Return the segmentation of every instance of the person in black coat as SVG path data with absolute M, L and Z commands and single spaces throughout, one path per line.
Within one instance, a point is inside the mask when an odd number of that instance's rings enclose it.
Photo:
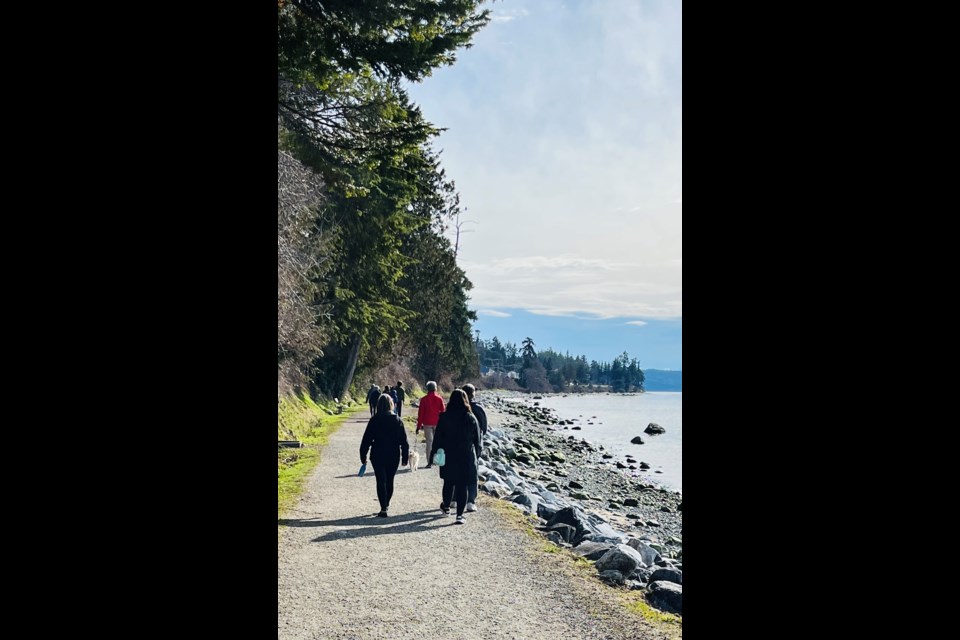
M 405 393 L 402 381 L 398 381 L 396 386 L 394 389 L 397 395 L 396 412 L 398 416 L 402 416 L 402 407 L 405 400 Z
M 377 403 L 377 413 L 369 420 L 360 445 L 360 458 L 362 464 L 366 464 L 368 450 L 372 448 L 370 456 L 375 471 L 377 496 L 381 507 L 378 517 L 387 517 L 389 505 L 394 489 L 394 479 L 399 465 L 408 463 L 409 446 L 405 429 L 401 420 L 393 411 L 393 402 L 389 395 L 381 394 Z
M 456 524 L 465 524 L 463 512 L 466 505 L 467 489 L 470 483 L 477 483 L 477 460 L 481 453 L 480 426 L 472 412 L 465 393 L 459 388 L 452 392 L 445 411 L 440 415 L 429 459 L 431 463 L 438 449 L 444 448 L 446 460 L 445 465 L 440 467 L 440 475 L 443 481 L 441 510 L 445 515 L 449 514 L 450 499 L 455 499 L 457 506 Z
M 475 389 L 474 385 L 470 384 L 465 384 L 462 388 L 466 395 L 470 405 L 471 411 L 477 419 L 480 428 L 481 438 L 481 442 L 487 431 L 488 422 L 485 410 L 480 404 L 474 401 Z M 468 486 L 466 512 L 477 512 L 476 501 L 478 490 L 478 483 L 476 480 Z

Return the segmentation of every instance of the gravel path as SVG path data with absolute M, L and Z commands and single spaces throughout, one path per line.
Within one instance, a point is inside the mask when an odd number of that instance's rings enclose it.
M 670 637 L 614 603 L 615 591 L 581 574 L 565 555 L 543 553 L 541 544 L 510 525 L 490 507 L 494 501 L 481 492 L 476 513 L 466 514 L 467 524 L 455 526 L 453 512 L 446 518 L 439 511 L 441 482 L 435 467 L 411 472 L 403 467 L 397 474 L 389 519 L 373 517 L 379 509 L 372 470 L 363 478 L 357 477 L 359 443 L 369 415 L 361 411 L 332 435 L 298 505 L 281 518 L 278 548 L 278 639 L 463 639 L 656 639 Z M 419 446 L 422 467 L 426 459 L 422 442 Z

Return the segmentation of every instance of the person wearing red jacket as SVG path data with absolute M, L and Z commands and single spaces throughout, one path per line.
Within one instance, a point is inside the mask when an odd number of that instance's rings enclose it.
M 445 411 L 445 405 L 443 400 L 436 392 L 437 386 L 435 381 L 428 381 L 426 385 L 427 395 L 422 398 L 419 403 L 416 434 L 422 429 L 425 434 L 427 463 L 426 468 L 430 468 L 433 462 L 431 454 L 435 430 L 439 420 L 439 415 Z

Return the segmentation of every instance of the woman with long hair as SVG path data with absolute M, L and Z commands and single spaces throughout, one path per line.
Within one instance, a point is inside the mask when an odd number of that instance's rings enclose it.
M 477 461 L 481 454 L 481 444 L 479 424 L 472 411 L 464 391 L 457 389 L 452 392 L 444 412 L 440 414 L 432 447 L 428 460 L 431 462 L 438 449 L 444 448 L 446 463 L 440 467 L 440 475 L 443 481 L 441 510 L 445 516 L 449 514 L 451 500 L 455 498 L 457 511 L 456 524 L 466 524 L 463 514 L 466 503 L 468 485 L 477 482 Z
M 387 517 L 389 505 L 394 489 L 394 478 L 401 463 L 406 465 L 408 461 L 409 448 L 406 431 L 401 420 L 393 411 L 393 401 L 389 395 L 381 394 L 377 402 L 377 412 L 368 422 L 360 447 L 361 464 L 366 464 L 368 449 L 372 448 L 370 455 L 376 478 L 377 495 L 381 508 L 378 517 Z

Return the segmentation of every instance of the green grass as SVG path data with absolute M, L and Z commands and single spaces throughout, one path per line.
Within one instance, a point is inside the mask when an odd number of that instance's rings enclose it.
M 278 518 L 288 509 L 295 504 L 310 473 L 320 461 L 322 448 L 327 442 L 331 434 L 352 415 L 366 405 L 344 405 L 344 413 L 336 414 L 336 404 L 331 401 L 316 403 L 305 394 L 300 397 L 284 397 L 278 405 L 278 440 L 300 440 L 306 445 L 302 448 L 278 449 Z
M 648 620 L 674 627 L 678 630 L 682 629 L 682 619 L 680 616 L 656 609 L 647 603 L 643 596 L 636 592 L 634 592 L 625 597 L 627 609 L 642 616 Z

